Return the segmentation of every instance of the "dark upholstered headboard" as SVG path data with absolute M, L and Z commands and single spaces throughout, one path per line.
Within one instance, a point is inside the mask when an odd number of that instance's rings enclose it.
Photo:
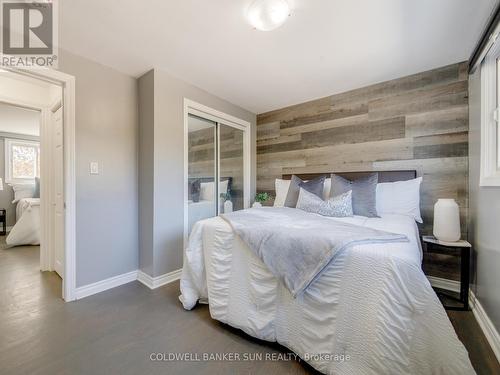
M 417 173 L 416 170 L 400 170 L 396 171 L 383 171 L 361 172 L 340 172 L 318 173 L 313 173 L 297 174 L 295 175 L 303 180 L 310 180 L 321 176 L 325 176 L 329 177 L 333 173 L 334 173 L 349 180 L 354 180 L 366 176 L 367 174 L 376 172 L 379 176 L 379 182 L 389 182 L 404 181 L 413 179 L 417 177 Z M 293 174 L 286 174 L 281 177 L 285 180 L 290 180 Z

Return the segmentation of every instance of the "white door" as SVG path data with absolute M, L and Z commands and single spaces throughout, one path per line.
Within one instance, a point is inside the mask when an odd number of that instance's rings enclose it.
M 63 176 L 64 172 L 63 145 L 63 126 L 62 115 L 63 109 L 61 106 L 53 115 L 52 127 L 53 143 L 52 141 L 53 151 L 53 166 L 54 190 L 52 195 L 53 199 L 53 218 L 54 228 L 53 233 L 54 255 L 54 269 L 63 279 L 64 275 L 64 189 Z

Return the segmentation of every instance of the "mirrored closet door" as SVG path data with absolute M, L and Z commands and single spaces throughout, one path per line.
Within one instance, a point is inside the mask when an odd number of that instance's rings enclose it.
M 221 208 L 219 212 L 226 212 L 230 210 L 240 210 L 244 208 L 244 131 L 240 129 L 222 124 L 219 124 L 219 138 L 220 142 L 219 153 L 219 168 L 221 180 Z
M 187 193 L 187 234 L 190 234 L 195 222 L 224 213 L 245 208 L 245 129 L 189 113 L 188 118 L 187 160 L 188 164 Z

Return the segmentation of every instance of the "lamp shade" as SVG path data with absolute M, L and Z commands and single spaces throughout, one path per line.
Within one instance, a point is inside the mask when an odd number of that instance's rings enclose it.
M 459 240 L 461 236 L 460 223 L 459 207 L 454 199 L 438 199 L 434 207 L 434 213 L 433 234 L 438 240 L 448 242 L 455 242 Z
M 269 31 L 275 29 L 283 24 L 290 14 L 290 9 L 286 0 L 255 0 L 250 6 L 247 12 L 247 17 L 250 24 L 257 29 L 263 31 Z
M 3 179 L 1 177 L 0 180 L 0 191 L 3 191 L 4 189 L 3 183 Z

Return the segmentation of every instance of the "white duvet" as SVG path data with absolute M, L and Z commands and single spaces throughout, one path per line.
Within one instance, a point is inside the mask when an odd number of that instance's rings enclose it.
M 6 244 L 9 246 L 34 245 L 40 245 L 40 198 L 23 198 L 17 203 L 16 210 L 16 223 L 10 232 L 6 239 Z
M 188 206 L 189 233 L 190 233 L 195 223 L 199 221 L 213 216 L 216 208 L 213 200 L 201 200 L 196 202 L 189 201 Z
M 442 306 L 421 269 L 421 251 L 418 239 L 418 229 L 413 219 L 398 215 L 384 215 L 383 218 L 365 218 L 359 217 L 336 219 L 391 232 L 404 234 L 410 239 L 409 243 L 357 245 L 342 253 L 314 283 L 301 295 L 294 299 L 290 293 L 240 239 L 234 235 L 229 225 L 219 217 L 200 221 L 194 226 L 186 252 L 181 282 L 181 301 L 186 309 L 192 309 L 199 300 L 208 301 L 212 318 L 240 329 L 252 336 L 269 341 L 276 341 L 293 351 L 319 371 L 330 374 L 473 374 L 474 372 L 465 349 L 458 339 Z

